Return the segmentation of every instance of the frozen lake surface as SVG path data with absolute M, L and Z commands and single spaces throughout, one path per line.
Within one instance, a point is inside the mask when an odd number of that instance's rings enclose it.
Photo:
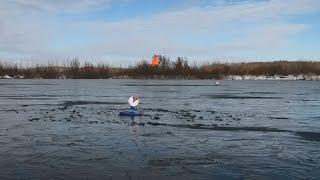
M 0 179 L 55 179 L 59 178 L 72 179 L 220 179 L 320 179 L 320 81 L 225 81 L 219 86 L 215 85 L 215 81 L 197 80 L 176 81 L 172 80 L 0 80 Z M 140 109 L 145 116 L 133 118 L 118 116 L 119 111 L 128 108 L 127 100 L 130 95 L 138 95 L 143 97 Z

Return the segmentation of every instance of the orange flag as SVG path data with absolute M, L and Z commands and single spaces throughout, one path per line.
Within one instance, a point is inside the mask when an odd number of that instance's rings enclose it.
M 152 66 L 158 66 L 160 63 L 160 59 L 158 55 L 154 55 L 153 58 L 152 62 Z

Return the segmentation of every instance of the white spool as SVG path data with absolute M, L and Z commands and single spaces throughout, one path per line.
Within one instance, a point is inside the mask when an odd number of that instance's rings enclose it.
M 129 96 L 128 102 L 130 106 L 134 107 L 138 106 L 140 101 L 139 97 L 131 96 L 130 98 Z

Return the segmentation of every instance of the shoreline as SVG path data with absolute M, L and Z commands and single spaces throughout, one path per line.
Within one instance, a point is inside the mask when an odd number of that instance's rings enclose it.
M 225 81 L 232 80 L 238 81 L 245 80 L 266 80 L 279 81 L 283 80 L 290 81 L 320 81 L 320 75 L 305 75 L 302 74 L 298 75 L 274 75 L 270 76 L 264 75 L 254 76 L 256 75 L 233 75 L 223 76 L 223 77 L 219 79 L 213 78 L 206 78 L 202 79 L 202 78 L 191 77 L 187 78 L 175 77 L 139 77 L 141 78 L 134 77 L 122 76 L 106 78 L 89 78 L 94 80 L 101 79 L 110 79 L 108 80 L 114 79 L 112 80 L 121 79 L 134 79 L 149 80 L 147 79 L 154 80 L 211 80 L 222 81 L 227 80 Z M 17 76 L 11 77 L 7 75 L 3 76 L 0 76 L 0 79 L 52 79 L 62 79 L 60 80 L 67 79 L 82 79 L 80 78 L 67 78 L 64 76 L 62 76 L 58 78 L 44 78 L 40 77 L 36 78 L 25 78 L 22 76 Z M 88 78 L 82 78 L 85 79 L 90 79 Z

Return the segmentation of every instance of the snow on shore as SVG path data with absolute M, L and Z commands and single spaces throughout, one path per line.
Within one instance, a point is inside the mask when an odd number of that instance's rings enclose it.
M 0 76 L 0 79 L 24 79 L 24 76 L 20 76 L 20 75 L 12 77 L 8 75 L 3 75 L 5 76 Z
M 241 76 L 237 75 L 230 75 L 225 78 L 225 80 L 320 80 L 320 75 L 289 75 L 285 76 L 281 75 L 265 76 L 261 76 L 245 75 Z

